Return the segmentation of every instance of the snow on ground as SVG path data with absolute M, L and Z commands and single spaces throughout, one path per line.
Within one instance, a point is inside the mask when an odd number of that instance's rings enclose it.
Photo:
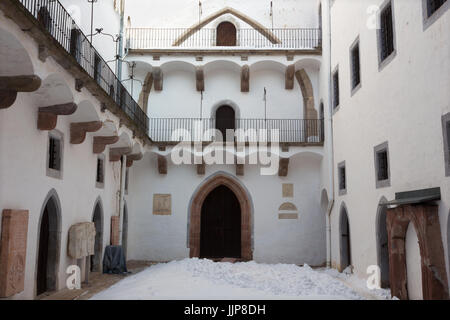
M 202 299 L 212 300 L 219 299 L 334 299 L 356 299 L 377 298 L 369 295 L 360 288 L 356 290 L 345 284 L 345 279 L 338 279 L 339 273 L 335 274 L 328 269 L 314 270 L 306 265 L 302 267 L 291 264 L 260 264 L 253 261 L 249 262 L 230 263 L 226 262 L 214 262 L 210 260 L 193 258 L 154 265 L 137 274 L 128 277 L 96 295 L 91 299 L 109 300 L 134 299 L 138 300 L 157 299 L 187 299 L 191 300 Z M 378 293 L 379 298 L 384 295 Z

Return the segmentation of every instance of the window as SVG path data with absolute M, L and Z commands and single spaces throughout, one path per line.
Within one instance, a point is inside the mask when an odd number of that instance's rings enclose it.
M 339 191 L 339 195 L 344 195 L 348 192 L 347 191 L 346 185 L 347 187 L 346 180 L 346 170 L 345 161 L 344 161 L 338 164 L 338 175 Z
M 381 9 L 380 14 L 380 27 L 378 35 L 379 39 L 379 56 L 380 64 L 383 62 L 395 52 L 394 37 L 394 26 L 392 4 L 389 0 L 386 5 Z
M 390 186 L 390 175 L 389 160 L 388 143 L 386 142 L 379 145 L 374 148 L 375 160 L 376 187 L 379 188 Z
M 104 163 L 104 156 L 102 155 L 97 158 L 96 183 L 96 186 L 99 188 L 103 188 L 104 186 L 104 176 L 105 172 Z
M 339 72 L 337 67 L 333 74 L 332 78 L 333 84 L 333 108 L 336 109 L 339 105 Z
M 61 178 L 62 166 L 63 139 L 62 134 L 55 130 L 54 130 L 49 133 L 48 141 L 47 158 L 47 176 L 55 178 Z
M 124 189 L 125 187 L 125 192 L 128 193 L 129 176 L 129 168 L 126 168 L 125 177 L 125 184 Z
M 445 174 L 446 176 L 450 176 L 450 113 L 448 113 L 444 115 L 443 114 L 442 119 L 443 136 L 444 148 L 444 152 L 445 170 Z
M 361 83 L 360 72 L 360 56 L 359 43 L 359 39 L 357 39 L 351 47 L 350 52 L 350 57 L 351 75 L 352 93 L 358 89 Z
M 429 17 L 435 13 L 439 8 L 443 6 L 443 4 L 448 0 L 426 0 L 427 16 L 428 17 Z
M 450 6 L 450 1 L 444 0 L 422 0 L 423 5 L 423 22 L 424 30 L 426 29 L 442 16 L 448 9 Z

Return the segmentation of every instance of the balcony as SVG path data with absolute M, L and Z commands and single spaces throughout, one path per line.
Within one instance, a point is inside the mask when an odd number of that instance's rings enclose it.
M 127 38 L 127 49 L 132 50 L 213 50 L 217 51 L 232 50 L 320 50 L 321 46 L 321 30 L 316 28 L 278 29 L 237 29 L 235 37 L 230 45 L 218 45 L 217 34 L 217 29 L 205 28 L 130 28 L 126 30 Z
M 93 46 L 59 1 L 49 0 L 17 0 L 11 2 L 16 3 L 20 10 L 25 12 L 29 18 L 39 25 L 41 29 L 53 38 L 55 45 L 67 53 L 67 58 L 78 64 L 98 85 L 114 102 L 119 109 L 126 114 L 141 132 L 146 135 L 148 131 L 148 117 L 135 101 L 109 66 Z
M 320 119 L 307 120 L 303 119 L 235 119 L 234 124 L 235 131 L 235 141 L 242 142 L 278 142 L 282 144 L 306 146 L 306 145 L 317 146 L 322 146 L 324 141 L 324 122 Z M 150 129 L 149 136 L 155 143 L 164 144 L 175 144 L 182 141 L 202 141 L 208 143 L 214 141 L 221 140 L 217 134 L 215 136 L 214 131 L 224 120 L 217 122 L 215 118 L 150 118 Z M 226 130 L 217 128 L 218 131 L 223 132 Z M 238 132 L 246 134 L 241 136 Z M 230 123 L 228 120 L 224 123 Z

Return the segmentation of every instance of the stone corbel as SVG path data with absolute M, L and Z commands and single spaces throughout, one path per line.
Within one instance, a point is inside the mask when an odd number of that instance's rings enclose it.
M 294 87 L 295 66 L 293 63 L 286 68 L 285 83 L 285 89 L 290 90 L 292 90 Z
M 40 107 L 38 111 L 38 117 L 37 128 L 40 130 L 52 130 L 56 127 L 57 121 L 57 117 L 60 115 L 70 115 L 74 113 L 77 109 L 77 105 L 74 103 L 68 103 L 64 104 L 56 105 L 45 107 Z
M 158 91 L 162 91 L 163 89 L 163 73 L 160 67 L 154 67 L 152 73 L 153 81 L 155 90 Z
M 167 174 L 168 169 L 167 158 L 164 156 L 158 155 L 158 170 L 159 174 Z
M 244 65 L 241 69 L 241 92 L 249 92 L 249 87 L 250 73 L 250 69 L 248 65 Z
M 279 166 L 278 175 L 281 177 L 286 177 L 288 174 L 288 172 L 289 158 L 280 158 L 279 162 Z
M 197 68 L 196 66 L 196 90 L 200 92 L 204 91 L 205 88 L 204 83 L 204 73 L 203 68 L 202 66 L 198 66 Z
M 0 109 L 8 108 L 14 103 L 17 97 L 17 92 L 32 92 L 38 90 L 41 85 L 41 80 L 38 76 L 34 75 L 30 75 L 26 76 L 4 76 L 0 77 Z
M 70 143 L 73 144 L 80 144 L 84 142 L 86 137 L 87 132 L 95 132 L 101 129 L 102 127 L 102 122 L 100 121 L 92 121 L 90 122 L 85 122 L 71 123 L 70 128 Z
M 95 136 L 93 139 L 93 152 L 94 154 L 98 154 L 102 153 L 105 149 L 107 144 L 108 145 L 113 144 L 119 141 L 119 136 Z
M 134 161 L 138 161 L 142 159 L 143 158 L 143 154 L 142 153 L 139 153 L 135 154 L 131 154 L 127 156 L 127 167 L 131 167 L 132 166 Z

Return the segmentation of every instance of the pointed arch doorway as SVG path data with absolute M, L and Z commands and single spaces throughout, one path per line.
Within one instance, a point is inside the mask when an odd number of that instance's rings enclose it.
M 223 173 L 219 173 L 207 179 L 202 183 L 194 194 L 191 201 L 189 217 L 189 238 L 188 243 L 190 250 L 190 257 L 222 258 L 226 257 L 230 257 L 240 258 L 244 260 L 252 260 L 252 248 L 251 215 L 252 207 L 250 198 L 247 191 L 235 178 L 228 174 Z
M 91 258 L 91 272 L 101 272 L 102 268 L 102 260 L 103 238 L 103 210 L 102 205 L 100 200 L 98 200 L 94 208 L 94 212 L 92 221 L 94 222 L 96 232 L 94 246 L 94 254 Z

